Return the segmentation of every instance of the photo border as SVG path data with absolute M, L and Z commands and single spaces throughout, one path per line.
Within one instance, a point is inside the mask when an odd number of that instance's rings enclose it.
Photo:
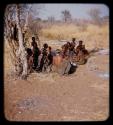
M 111 112 L 112 108 L 111 99 L 112 96 L 111 91 L 112 93 L 111 87 L 112 89 L 111 85 L 112 81 L 111 83 L 111 77 L 110 77 L 109 82 L 109 111 L 110 115 L 107 120 L 103 121 L 33 121 L 35 122 L 29 121 L 9 121 L 5 118 L 4 109 L 4 64 L 3 66 L 4 62 L 4 37 L 3 39 L 4 31 L 4 20 L 5 6 L 9 5 L 7 4 L 22 3 L 35 3 L 33 4 L 37 3 L 35 4 L 42 3 L 54 3 L 52 4 L 56 3 L 60 4 L 60 2 L 63 3 L 71 4 L 69 3 L 77 4 L 75 3 L 84 4 L 104 4 L 108 6 L 109 10 L 109 28 L 110 26 L 109 30 L 110 34 L 109 35 L 109 41 L 110 55 L 109 66 L 110 76 L 111 76 L 111 71 L 112 69 L 111 64 L 113 64 L 111 59 L 112 55 L 111 40 L 112 42 L 111 37 L 112 35 L 111 34 L 112 30 L 111 32 L 112 21 L 113 21 L 111 16 L 112 12 L 112 1 L 95 0 L 91 2 L 90 0 L 84 0 L 86 1 L 81 0 L 71 1 L 73 0 L 65 1 L 65 2 L 57 0 L 57 1 L 54 0 L 54 2 L 49 0 L 50 1 L 46 2 L 43 0 L 40 1 L 42 2 L 37 2 L 33 0 L 32 1 L 32 2 L 30 1 L 32 0 L 21 0 L 17 1 L 13 0 L 8 0 L 8 1 L 1 4 L 0 5 L 0 31 L 2 35 L 1 35 L 0 52 L 1 50 L 0 55 L 0 65 L 1 69 L 0 76 L 1 77 L 0 80 L 1 85 L 0 88 L 0 106 L 1 104 L 0 109 L 0 124 L 1 122 L 5 124 L 8 123 L 16 123 L 14 124 L 21 123 L 34 123 L 38 122 L 36 123 L 43 122 L 58 122 L 56 123 L 63 122 L 74 122 L 78 124 L 84 124 L 82 123 L 91 124 L 89 123 L 94 124 L 98 125 L 97 124 L 97 123 L 99 124 L 103 124 L 107 125 L 108 123 L 108 125 L 113 124 L 112 117 L 113 117 Z

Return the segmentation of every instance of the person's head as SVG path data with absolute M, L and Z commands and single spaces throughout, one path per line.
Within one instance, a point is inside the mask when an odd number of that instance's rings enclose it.
M 52 49 L 50 45 L 47 49 L 48 53 L 51 52 L 51 48 Z
M 32 50 L 30 48 L 26 48 L 26 49 L 28 56 L 31 56 L 32 54 Z
M 68 48 L 70 46 L 70 42 L 67 42 Z
M 35 41 L 35 37 L 32 37 L 32 41 L 34 42 Z
M 82 45 L 83 43 L 83 41 L 81 39 L 79 42 L 79 45 Z
M 71 45 L 67 42 L 64 46 L 63 50 L 64 48 L 64 51 L 67 51 L 70 46 Z
M 65 45 L 63 45 L 61 46 L 62 50 L 63 52 L 65 48 Z
M 76 38 L 72 38 L 72 42 L 75 42 Z
M 50 52 L 51 50 L 52 49 L 50 45 L 48 48 Z
M 48 44 L 46 43 L 44 43 L 43 46 L 46 50 L 48 48 Z

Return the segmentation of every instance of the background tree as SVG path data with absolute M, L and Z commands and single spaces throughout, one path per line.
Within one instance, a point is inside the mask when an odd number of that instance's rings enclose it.
M 27 25 L 27 27 L 26 27 L 28 35 L 27 34 L 25 39 L 27 39 L 26 41 L 28 42 L 28 37 L 30 37 L 35 36 L 36 40 L 37 42 L 38 40 L 38 46 L 41 47 L 41 43 L 39 38 L 40 32 L 42 28 L 41 21 L 42 21 L 41 18 L 38 17 L 41 9 L 45 7 L 44 6 L 43 4 L 37 4 L 39 5 L 36 4 L 32 4 L 34 5 L 29 5 L 29 9 L 26 23 Z
M 101 12 L 100 9 L 96 8 L 92 9 L 91 8 L 88 12 L 89 15 L 94 22 L 96 24 L 100 26 L 102 24 L 101 19 L 101 15 L 100 17 Z
M 49 18 L 48 16 L 48 22 L 50 22 L 50 24 L 54 24 L 55 20 L 55 17 L 54 16 L 50 16 Z
M 41 21 L 41 19 L 39 18 L 34 18 L 32 14 L 30 14 L 28 18 L 29 22 L 28 23 L 28 30 L 31 35 L 32 33 L 32 36 L 35 36 L 36 40 L 37 42 L 38 40 L 38 46 L 41 47 L 41 43 L 39 39 L 40 32 L 42 28 Z
M 69 10 L 65 10 L 61 12 L 62 14 L 63 21 L 66 22 L 71 21 L 72 17 L 70 11 Z

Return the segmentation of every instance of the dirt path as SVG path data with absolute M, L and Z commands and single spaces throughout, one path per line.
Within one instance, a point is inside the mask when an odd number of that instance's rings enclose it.
M 94 120 L 106 120 L 109 115 L 109 79 L 107 78 L 99 77 L 94 70 L 104 72 L 108 70 L 108 66 L 109 60 L 107 55 L 100 55 L 102 56 L 97 56 L 92 58 L 92 62 L 91 61 L 85 65 L 82 65 L 78 67 L 77 71 L 73 74 L 69 76 L 59 76 L 58 74 L 54 73 L 47 74 L 37 73 L 32 73 L 29 77 L 27 81 L 20 80 L 16 80 L 5 78 L 5 115 L 8 120 L 21 121 L 21 120 L 26 121 L 45 121 L 49 120 L 50 121 L 65 120 L 84 121 L 89 120 L 87 121 Z M 94 67 L 88 67 L 93 64 L 92 63 L 98 64 Z M 88 64 L 90 63 L 92 64 L 90 65 Z

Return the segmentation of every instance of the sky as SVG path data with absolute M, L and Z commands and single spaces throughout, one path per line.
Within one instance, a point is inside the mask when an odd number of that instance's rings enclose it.
M 86 19 L 90 19 L 90 17 L 87 12 L 92 8 L 99 8 L 101 12 L 101 16 L 109 16 L 109 8 L 104 4 L 72 4 L 66 3 L 68 4 L 43 4 L 43 6 L 41 10 L 40 11 L 39 17 L 43 19 L 46 19 L 51 16 L 52 16 L 56 17 L 54 18 L 58 20 L 61 19 L 61 12 L 66 9 L 67 10 L 69 10 L 72 16 L 72 18 L 77 18 Z

